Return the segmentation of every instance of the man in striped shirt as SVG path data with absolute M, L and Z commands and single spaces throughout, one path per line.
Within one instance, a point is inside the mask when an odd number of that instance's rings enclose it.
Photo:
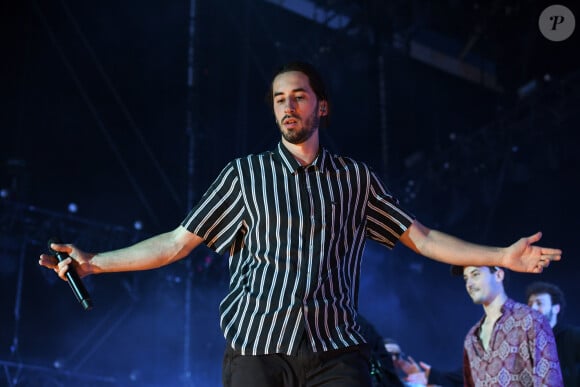
M 86 253 L 72 245 L 51 245 L 55 250 L 68 253 L 72 257 L 60 263 L 51 255 L 41 254 L 40 264 L 56 271 L 63 280 L 72 261 L 80 276 L 99 273 L 153 269 L 172 263 L 187 256 L 201 242 L 220 253 L 229 251 L 230 290 L 220 305 L 222 330 L 228 343 L 223 364 L 223 380 L 225 386 L 370 386 L 368 359 L 369 351 L 356 323 L 360 266 L 365 240 L 369 238 L 391 248 L 399 241 L 419 254 L 448 264 L 505 266 L 515 271 L 540 273 L 551 261 L 560 260 L 561 250 L 532 245 L 541 238 L 541 233 L 522 238 L 510 246 L 503 248 L 473 244 L 424 226 L 401 207 L 374 172 L 364 163 L 332 154 L 319 144 L 319 128 L 328 118 L 330 107 L 324 84 L 316 70 L 310 64 L 295 62 L 285 66 L 276 73 L 271 85 L 271 100 L 276 121 L 281 133 L 281 141 L 273 150 L 237 159 L 227 165 L 201 199 L 177 228 L 122 249 L 98 254 Z

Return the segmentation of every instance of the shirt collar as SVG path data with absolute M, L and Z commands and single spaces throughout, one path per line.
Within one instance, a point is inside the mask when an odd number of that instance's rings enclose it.
M 511 311 L 514 309 L 515 305 L 515 301 L 512 299 L 508 297 L 504 303 L 500 308 L 501 312 L 501 314 L 497 321 L 499 321 L 505 316 L 505 312 L 507 311 Z M 477 324 L 477 328 L 474 332 L 477 337 L 479 330 L 483 324 L 486 318 L 486 317 L 485 313 L 481 318 Z
M 296 160 L 289 150 L 286 148 L 282 142 L 279 142 L 277 146 L 273 151 L 274 157 L 284 164 L 292 173 L 296 173 L 299 169 L 303 168 L 300 163 Z M 324 171 L 327 167 L 328 162 L 329 158 L 329 152 L 325 148 L 321 147 L 317 156 L 310 166 L 314 166 L 316 170 Z
M 515 301 L 508 297 L 504 303 L 501 307 L 501 309 L 502 315 L 503 315 L 505 311 L 510 311 L 514 309 L 515 305 Z

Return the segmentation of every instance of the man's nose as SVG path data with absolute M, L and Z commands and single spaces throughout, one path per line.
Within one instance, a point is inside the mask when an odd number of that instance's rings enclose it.
M 473 281 L 469 278 L 465 280 L 465 285 L 468 291 L 472 289 L 470 288 L 473 288 Z
M 295 110 L 295 104 L 293 100 L 289 98 L 286 103 L 284 110 L 284 111 L 288 113 L 289 112 L 294 112 Z

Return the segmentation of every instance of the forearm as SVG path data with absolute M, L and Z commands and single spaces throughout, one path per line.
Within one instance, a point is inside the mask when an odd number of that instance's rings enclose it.
M 440 262 L 461 266 L 501 266 L 505 250 L 504 248 L 495 247 L 475 244 L 436 230 L 429 229 L 416 221 L 403 236 L 401 240 L 404 244 L 420 254 Z
M 201 238 L 188 232 L 180 226 L 175 230 L 155 236 L 125 248 L 96 254 L 90 260 L 90 270 L 92 274 L 116 272 L 146 270 L 158 268 L 172 263 L 188 255 L 190 251 L 202 242 Z

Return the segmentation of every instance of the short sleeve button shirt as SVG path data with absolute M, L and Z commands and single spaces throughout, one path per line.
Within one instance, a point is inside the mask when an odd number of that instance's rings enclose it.
M 314 351 L 337 349 L 364 342 L 355 321 L 356 316 L 361 258 L 366 238 L 370 238 L 390 248 L 394 246 L 413 220 L 412 216 L 401 208 L 376 175 L 363 163 L 331 154 L 324 147 L 310 166 L 301 166 L 280 142 L 273 151 L 234 160 L 227 165 L 181 224 L 190 231 L 203 238 L 207 245 L 220 253 L 229 252 L 230 291 L 220 305 L 220 321 L 222 330 L 229 343 L 244 354 L 295 353 L 300 339 L 305 333 Z

